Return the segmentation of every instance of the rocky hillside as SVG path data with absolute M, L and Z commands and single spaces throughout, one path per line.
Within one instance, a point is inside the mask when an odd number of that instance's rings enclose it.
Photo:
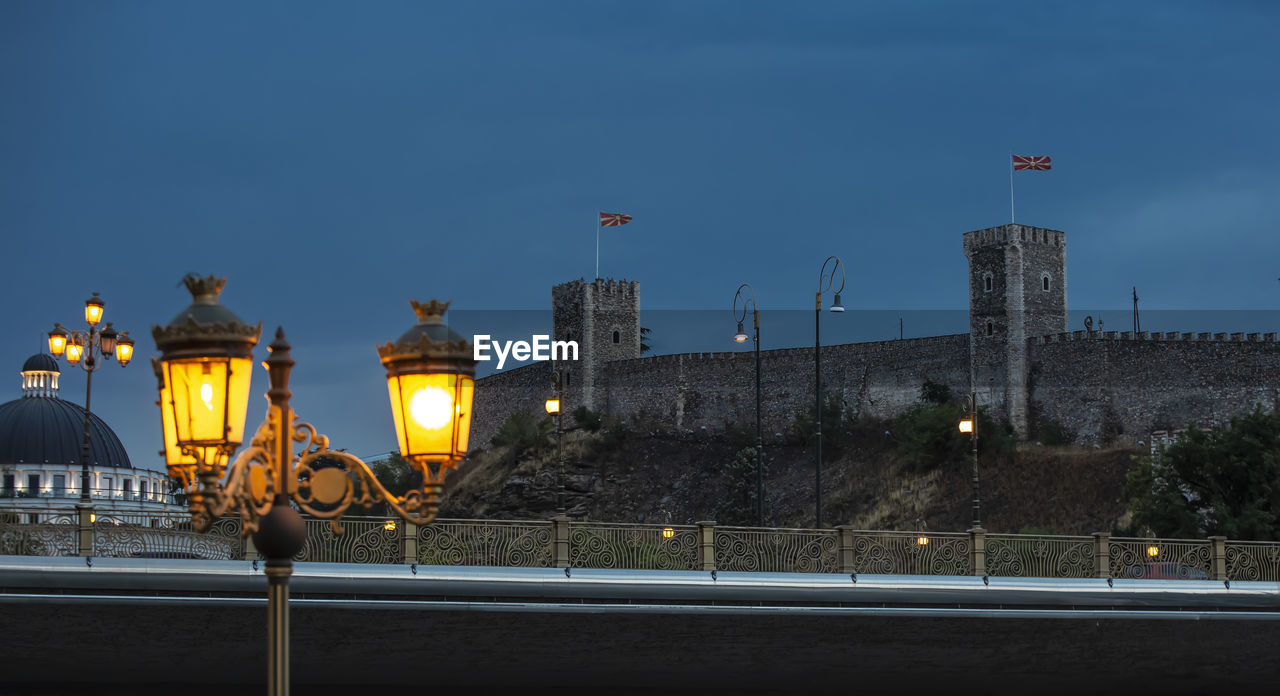
M 473 454 L 452 477 L 440 516 L 457 518 L 544 519 L 556 516 L 562 476 L 565 514 L 577 519 L 614 522 L 685 523 L 712 519 L 721 524 L 755 524 L 754 500 L 745 497 L 755 486 L 754 454 L 741 455 L 742 438 L 731 433 L 632 431 L 606 428 L 598 432 L 572 431 L 563 435 L 559 457 L 553 444 L 540 444 L 523 452 L 500 446 Z M 1001 453 L 980 458 L 982 524 L 988 531 L 1078 534 L 1112 530 L 1125 514 L 1121 496 L 1125 478 L 1140 451 L 1123 449 L 1083 449 L 1022 444 Z M 823 463 L 823 526 L 846 524 L 865 529 L 961 531 L 971 526 L 971 468 L 964 462 L 911 468 L 902 460 L 897 442 L 884 424 L 870 424 L 851 436 L 833 461 Z M 765 447 L 766 524 L 783 527 L 814 526 L 815 476 L 814 455 L 811 449 L 779 437 Z

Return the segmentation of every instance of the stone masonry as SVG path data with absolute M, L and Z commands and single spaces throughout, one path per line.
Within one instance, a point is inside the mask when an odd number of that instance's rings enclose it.
M 970 333 L 823 347 L 823 384 L 856 413 L 889 418 L 915 403 L 926 378 L 947 385 L 956 395 L 976 390 L 979 404 L 998 418 L 1007 419 L 1022 438 L 1034 437 L 1040 426 L 1054 420 L 1083 444 L 1106 439 L 1141 440 L 1152 430 L 1185 427 L 1189 422 L 1215 428 L 1258 406 L 1271 410 L 1280 406 L 1280 347 L 1275 334 L 1067 332 L 1066 234 L 1051 229 L 1012 224 L 964 233 L 963 250 L 969 265 Z M 566 413 L 581 404 L 606 414 L 678 429 L 723 428 L 725 424 L 754 422 L 754 356 L 749 352 L 640 356 L 640 290 L 637 281 L 573 280 L 552 289 L 554 339 L 580 341 L 580 361 L 562 367 Z M 522 408 L 539 413 L 554 391 L 550 367 L 543 362 L 507 371 L 477 381 L 472 444 L 484 447 L 509 414 Z M 813 348 L 762 350 L 763 421 L 766 434 L 782 432 L 813 403 Z

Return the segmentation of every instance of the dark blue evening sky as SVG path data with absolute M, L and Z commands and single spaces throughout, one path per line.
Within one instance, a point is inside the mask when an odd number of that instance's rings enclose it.
M 1146 308 L 1272 310 L 1280 300 L 1276 123 L 1280 123 L 1280 6 L 1265 2 L 613 2 L 332 3 L 0 2 L 0 218 L 4 324 L 12 335 L 0 348 L 0 366 L 14 370 L 0 400 L 18 397 L 17 370 L 55 320 L 79 327 L 82 300 L 96 290 L 107 299 L 107 319 L 138 336 L 138 363 L 95 378 L 94 399 L 140 466 L 160 467 L 149 326 L 166 322 L 190 301 L 176 281 L 189 271 L 230 276 L 224 302 L 245 319 L 285 326 L 294 344 L 296 406 L 338 445 L 365 456 L 394 447 L 382 373 L 372 345 L 393 338 L 413 322 L 406 298 L 452 298 L 458 310 L 546 309 L 552 284 L 594 274 L 596 211 L 627 212 L 635 221 L 601 236 L 601 275 L 640 280 L 647 309 L 728 309 L 738 283 L 752 282 L 763 308 L 809 308 L 822 259 L 838 253 L 850 273 L 844 299 L 851 310 L 964 310 L 967 302 L 961 232 L 1009 222 L 1009 154 L 1050 155 L 1053 171 L 1017 174 L 1017 221 L 1067 232 L 1070 307 L 1124 310 L 1135 284 Z M 83 375 L 67 374 L 63 397 L 83 400 Z M 660 351 L 699 349 L 668 333 L 657 341 Z M 1267 327 L 1198 325 L 1151 328 L 1226 331 Z M 806 333 L 765 346 L 805 344 Z M 255 397 L 250 423 L 263 414 Z

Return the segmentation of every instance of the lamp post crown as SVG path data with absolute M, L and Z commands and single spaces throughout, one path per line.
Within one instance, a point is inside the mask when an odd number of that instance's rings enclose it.
M 193 273 L 188 273 L 182 280 L 192 295 L 195 303 L 204 304 L 218 304 L 218 297 L 225 285 L 226 278 L 219 278 L 211 274 L 205 278 Z
M 193 303 L 181 312 L 166 326 L 153 326 L 152 332 L 157 348 L 166 353 L 195 345 L 221 344 L 237 353 L 250 354 L 257 343 L 261 333 L 261 323 L 254 325 L 247 324 L 219 302 L 218 297 L 226 282 L 226 278 L 218 278 L 212 275 L 203 278 L 194 274 L 187 274 L 182 280 L 193 297 Z
M 426 303 L 411 299 L 410 303 L 418 319 L 418 324 L 431 325 L 436 325 L 443 324 L 443 316 L 452 302 L 448 301 L 443 302 L 433 299 Z
M 448 327 L 442 319 L 451 302 L 434 300 L 423 302 L 410 300 L 410 304 L 418 318 L 418 322 L 394 341 L 377 346 L 378 353 L 384 365 L 406 361 L 425 360 L 445 360 L 474 369 L 475 360 L 472 345 L 465 337 Z

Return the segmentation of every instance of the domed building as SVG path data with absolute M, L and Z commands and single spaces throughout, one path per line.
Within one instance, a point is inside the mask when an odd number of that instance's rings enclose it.
M 0 404 L 0 511 L 15 511 L 25 516 L 23 522 L 37 523 L 51 514 L 65 514 L 73 510 L 81 495 L 82 460 L 85 420 L 85 409 L 79 405 L 59 398 L 60 367 L 50 355 L 38 354 L 27 359 L 21 370 L 22 398 Z M 124 447 L 114 432 L 98 415 L 89 413 L 89 477 L 90 499 L 98 513 L 124 513 L 132 511 L 160 511 L 185 509 L 176 503 L 167 473 L 134 468 Z

